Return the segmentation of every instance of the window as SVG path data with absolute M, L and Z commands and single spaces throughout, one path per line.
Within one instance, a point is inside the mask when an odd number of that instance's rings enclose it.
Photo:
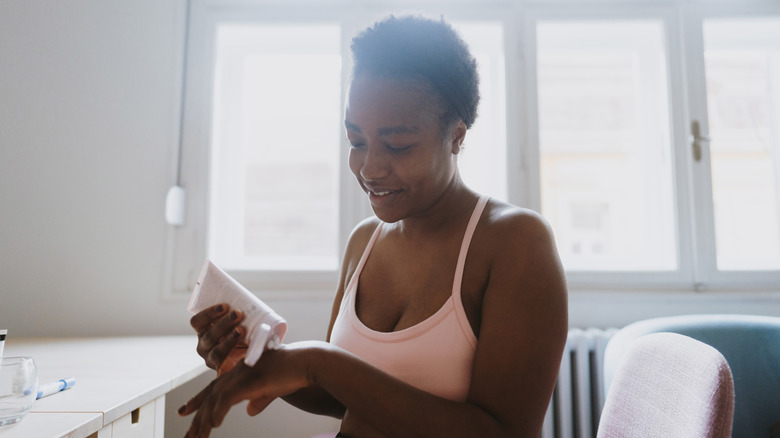
M 541 21 L 537 28 L 537 52 L 542 212 L 556 231 L 559 250 L 564 266 L 570 270 L 636 270 L 661 271 L 677 269 L 672 163 L 671 158 L 666 55 L 663 23 L 658 21 L 630 20 L 607 21 Z
M 341 106 L 341 42 L 339 26 L 330 24 L 263 24 L 219 23 L 216 33 L 214 91 L 212 119 L 211 201 L 209 215 L 209 258 L 226 270 L 337 270 L 339 257 L 338 232 L 338 189 Z
M 753 3 L 675 0 L 660 5 L 649 1 L 542 1 L 500 0 L 489 4 L 468 0 L 442 8 L 431 2 L 412 11 L 448 19 L 469 44 L 480 66 L 482 100 L 479 117 L 467 136 L 459 164 L 464 182 L 481 193 L 541 211 L 552 225 L 571 288 L 700 290 L 704 288 L 777 288 L 780 271 L 780 5 L 757 0 Z M 169 245 L 171 295 L 190 290 L 204 257 L 211 257 L 253 291 L 332 290 L 344 244 L 354 224 L 372 213 L 346 166 L 346 145 L 341 121 L 350 65 L 349 41 L 354 34 L 384 14 L 388 4 L 362 3 L 360 8 L 302 0 L 288 6 L 263 2 L 192 0 L 192 8 L 181 160 L 182 180 L 188 191 L 187 224 L 172 229 Z M 410 5 L 405 2 L 393 10 L 400 15 Z
M 780 102 L 780 18 L 755 18 L 751 19 L 713 19 L 704 21 L 704 50 L 712 177 L 712 185 L 718 270 L 780 269 L 780 217 L 778 213 L 780 205 Z

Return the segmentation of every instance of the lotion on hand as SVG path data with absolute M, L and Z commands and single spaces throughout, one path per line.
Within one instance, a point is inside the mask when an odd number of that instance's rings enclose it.
M 245 315 L 240 325 L 246 329 L 246 335 L 245 339 L 248 346 L 247 354 L 244 360 L 247 365 L 254 366 L 266 349 L 277 349 L 286 334 L 287 322 L 262 301 L 210 261 L 206 260 L 190 299 L 187 310 L 194 314 L 219 303 L 225 303 L 234 309 L 238 309 Z

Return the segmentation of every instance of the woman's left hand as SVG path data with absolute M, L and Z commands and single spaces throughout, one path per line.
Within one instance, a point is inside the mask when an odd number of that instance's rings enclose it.
M 232 406 L 244 400 L 251 400 L 246 409 L 248 414 L 254 416 L 261 412 L 276 398 L 288 395 L 311 384 L 309 366 L 311 353 L 322 346 L 320 342 L 303 342 L 284 346 L 277 350 L 266 350 L 258 362 L 253 368 L 241 361 L 234 368 L 218 377 L 199 393 L 179 409 L 179 415 L 185 416 L 197 411 L 186 437 L 191 438 L 207 438 L 211 430 L 219 426 Z

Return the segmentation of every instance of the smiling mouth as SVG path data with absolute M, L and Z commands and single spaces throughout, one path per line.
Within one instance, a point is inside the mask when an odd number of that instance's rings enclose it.
M 376 188 L 364 187 L 366 191 L 370 198 L 377 200 L 386 198 L 397 194 L 402 191 L 398 189 L 380 189 Z

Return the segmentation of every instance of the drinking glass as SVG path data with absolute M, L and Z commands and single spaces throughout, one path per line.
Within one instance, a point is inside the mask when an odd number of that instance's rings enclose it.
M 36 366 L 32 358 L 28 356 L 19 356 L 17 357 L 8 357 L 0 359 L 0 426 L 18 423 L 29 412 L 36 397 L 38 383 Z

